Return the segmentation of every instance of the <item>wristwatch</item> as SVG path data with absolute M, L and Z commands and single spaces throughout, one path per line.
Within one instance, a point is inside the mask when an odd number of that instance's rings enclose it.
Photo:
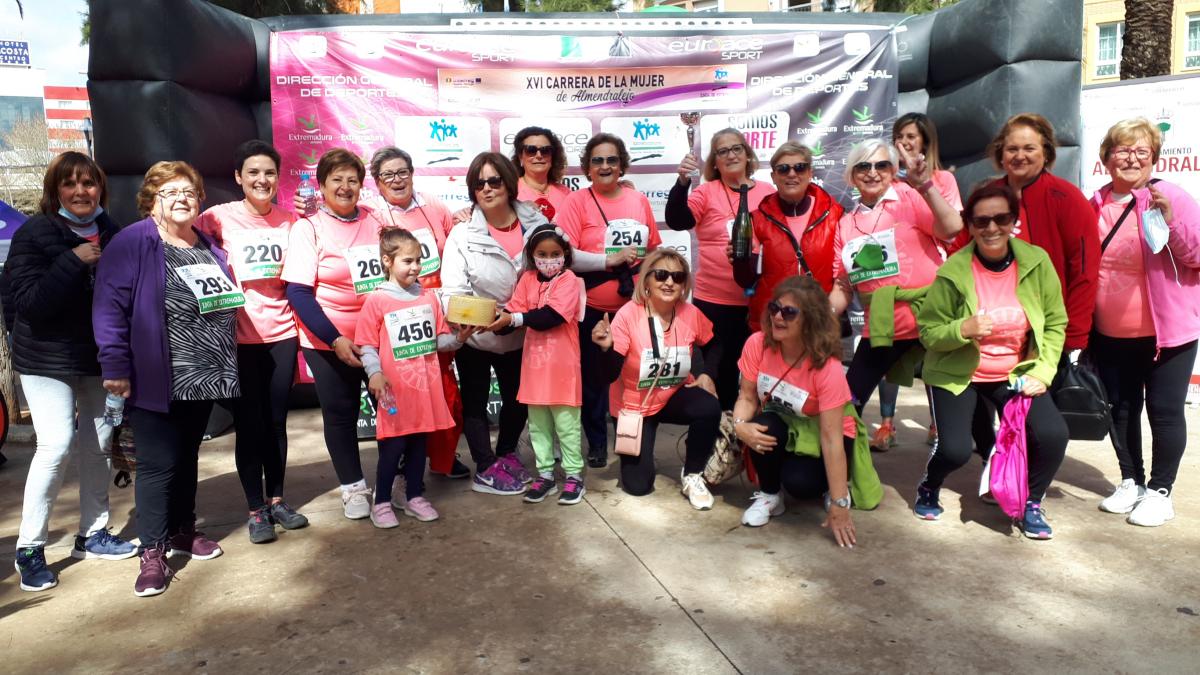
M 851 505 L 851 500 L 849 494 L 841 498 L 835 499 L 830 498 L 830 504 L 837 507 L 849 509 Z

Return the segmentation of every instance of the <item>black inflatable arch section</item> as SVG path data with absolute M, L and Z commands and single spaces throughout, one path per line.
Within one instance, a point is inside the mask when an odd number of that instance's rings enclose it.
M 110 208 L 120 223 L 137 220 L 134 198 L 145 171 L 155 161 L 178 158 L 192 163 L 203 175 L 210 205 L 242 197 L 231 176 L 234 147 L 250 138 L 271 139 L 268 44 L 271 30 L 349 26 L 396 26 L 418 31 L 422 27 L 509 20 L 503 15 L 350 15 L 249 19 L 200 0 L 92 0 L 89 84 L 97 159 L 109 174 Z M 1076 183 L 1079 173 L 1082 7 L 1078 0 L 966 0 L 936 13 L 912 17 L 896 14 L 758 13 L 632 17 L 664 26 L 650 34 L 702 34 L 705 23 L 719 17 L 747 20 L 746 32 L 755 32 L 754 24 L 773 23 L 899 25 L 899 112 L 926 111 L 939 126 L 943 162 L 953 165 L 962 191 L 996 171 L 982 151 L 1003 120 L 1017 112 L 1036 111 L 1054 123 L 1061 145 L 1053 172 Z M 609 15 L 547 14 L 538 19 L 612 19 Z M 483 32 L 505 33 L 500 27 Z

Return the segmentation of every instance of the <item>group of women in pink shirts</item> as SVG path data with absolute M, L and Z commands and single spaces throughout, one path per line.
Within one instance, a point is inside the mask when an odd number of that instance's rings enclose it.
M 741 522 L 759 527 L 784 511 L 783 495 L 824 498 L 828 526 L 842 547 L 857 541 L 849 508 L 872 509 L 883 495 L 861 414 L 884 377 L 908 385 L 923 360 L 937 442 L 914 501 L 915 516 L 934 521 L 943 513 L 939 492 L 943 478 L 994 442 L 993 418 L 1014 396 L 1030 397 L 1030 499 L 1018 524 L 1033 539 L 1053 536 L 1039 504 L 1066 448 L 1065 426 L 1047 395 L 1058 372 L 1086 348 L 1114 407 L 1113 437 L 1123 481 L 1100 506 L 1140 525 L 1160 525 L 1173 517 L 1170 493 L 1186 439 L 1182 408 L 1200 329 L 1196 303 L 1183 299 L 1200 281 L 1200 208 L 1178 187 L 1149 179 L 1163 140 L 1157 128 L 1138 118 L 1114 125 L 1099 152 L 1114 180 L 1088 202 L 1075 186 L 1051 174 L 1056 144 L 1050 122 L 1032 113 L 1008 119 L 989 149 L 1003 176 L 973 191 L 964 210 L 953 175 L 938 164 L 936 129 L 926 116 L 913 113 L 897 121 L 892 140 L 865 139 L 846 158 L 845 178 L 858 198 L 844 207 L 814 182 L 812 151 L 787 141 L 766 162 L 771 182 L 762 179 L 759 157 L 738 129 L 714 133 L 702 166 L 691 153 L 682 160 L 666 206 L 666 226 L 694 233 L 694 261 L 663 245 L 654 211 L 627 174 L 631 158 L 621 138 L 602 132 L 588 140 L 578 165 L 590 186 L 572 192 L 562 182 L 568 161 L 561 142 L 549 128 L 529 127 L 517 134 L 511 156 L 485 152 L 472 161 L 466 180 L 472 207 L 457 213 L 415 187 L 413 158 L 395 146 L 378 149 L 367 166 L 349 150 L 330 149 L 315 167 L 320 199 L 293 198 L 294 216 L 276 205 L 280 158 L 271 146 L 255 140 L 240 147 L 234 172 L 246 199 L 211 207 L 193 225 L 221 249 L 240 294 L 235 327 L 240 397 L 234 399 L 237 469 L 247 496 L 249 537 L 259 544 L 308 522 L 283 500 L 287 403 L 299 353 L 315 379 L 323 430 L 347 517 L 395 528 L 397 510 L 422 522 L 439 518 L 424 492 L 424 471 L 471 480 L 474 491 L 540 502 L 560 489 L 554 466 L 562 461 L 562 505 L 584 497 L 583 464 L 605 468 L 614 421 L 622 489 L 637 496 L 655 489 L 654 440 L 658 423 L 683 424 L 689 429 L 679 488 L 694 508 L 707 511 L 715 502 L 703 475 L 718 444 L 742 444 L 759 487 Z M 747 186 L 755 238 L 753 275 L 735 279 L 729 243 L 741 186 Z M 360 393 L 365 385 L 376 402 L 380 460 L 373 489 L 362 469 L 357 435 Z M 488 326 L 455 325 L 446 319 L 449 299 L 462 294 L 497 301 L 496 319 Z M 844 369 L 837 317 L 856 302 L 864 312 L 862 338 Z M 1138 422 L 1143 406 L 1150 412 L 1155 457 L 1147 481 Z M 501 398 L 498 437 L 492 441 L 487 413 L 494 372 Z M 517 452 L 527 423 L 536 461 L 531 471 Z M 460 434 L 466 437 L 474 471 L 455 457 Z M 892 446 L 894 426 L 873 445 Z M 368 171 L 376 194 L 362 198 Z

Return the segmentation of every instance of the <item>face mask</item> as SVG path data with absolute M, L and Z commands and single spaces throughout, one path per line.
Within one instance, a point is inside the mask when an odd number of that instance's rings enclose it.
M 562 271 L 564 264 L 564 257 L 560 257 L 544 258 L 535 258 L 534 262 L 537 270 L 545 277 L 553 277 L 557 275 Z
M 1144 239 L 1153 254 L 1158 254 L 1166 245 L 1169 238 L 1169 228 L 1159 209 L 1153 208 L 1142 213 L 1142 230 Z
M 64 207 L 60 205 L 60 209 L 58 210 L 58 214 L 67 220 L 79 226 L 86 226 L 92 224 L 104 211 L 103 207 L 97 206 L 96 210 L 87 218 L 81 218 L 70 212 Z

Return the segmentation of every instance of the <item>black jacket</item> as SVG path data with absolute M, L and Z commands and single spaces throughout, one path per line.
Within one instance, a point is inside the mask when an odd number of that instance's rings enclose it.
M 74 233 L 62 218 L 56 215 L 39 214 L 22 225 L 13 237 L 8 258 L 4 268 L 3 300 L 13 341 L 12 356 L 15 370 L 23 374 L 47 376 L 100 375 L 91 317 L 96 266 L 87 266 L 71 249 L 87 241 Z M 97 220 L 102 250 L 120 228 L 103 213 Z

